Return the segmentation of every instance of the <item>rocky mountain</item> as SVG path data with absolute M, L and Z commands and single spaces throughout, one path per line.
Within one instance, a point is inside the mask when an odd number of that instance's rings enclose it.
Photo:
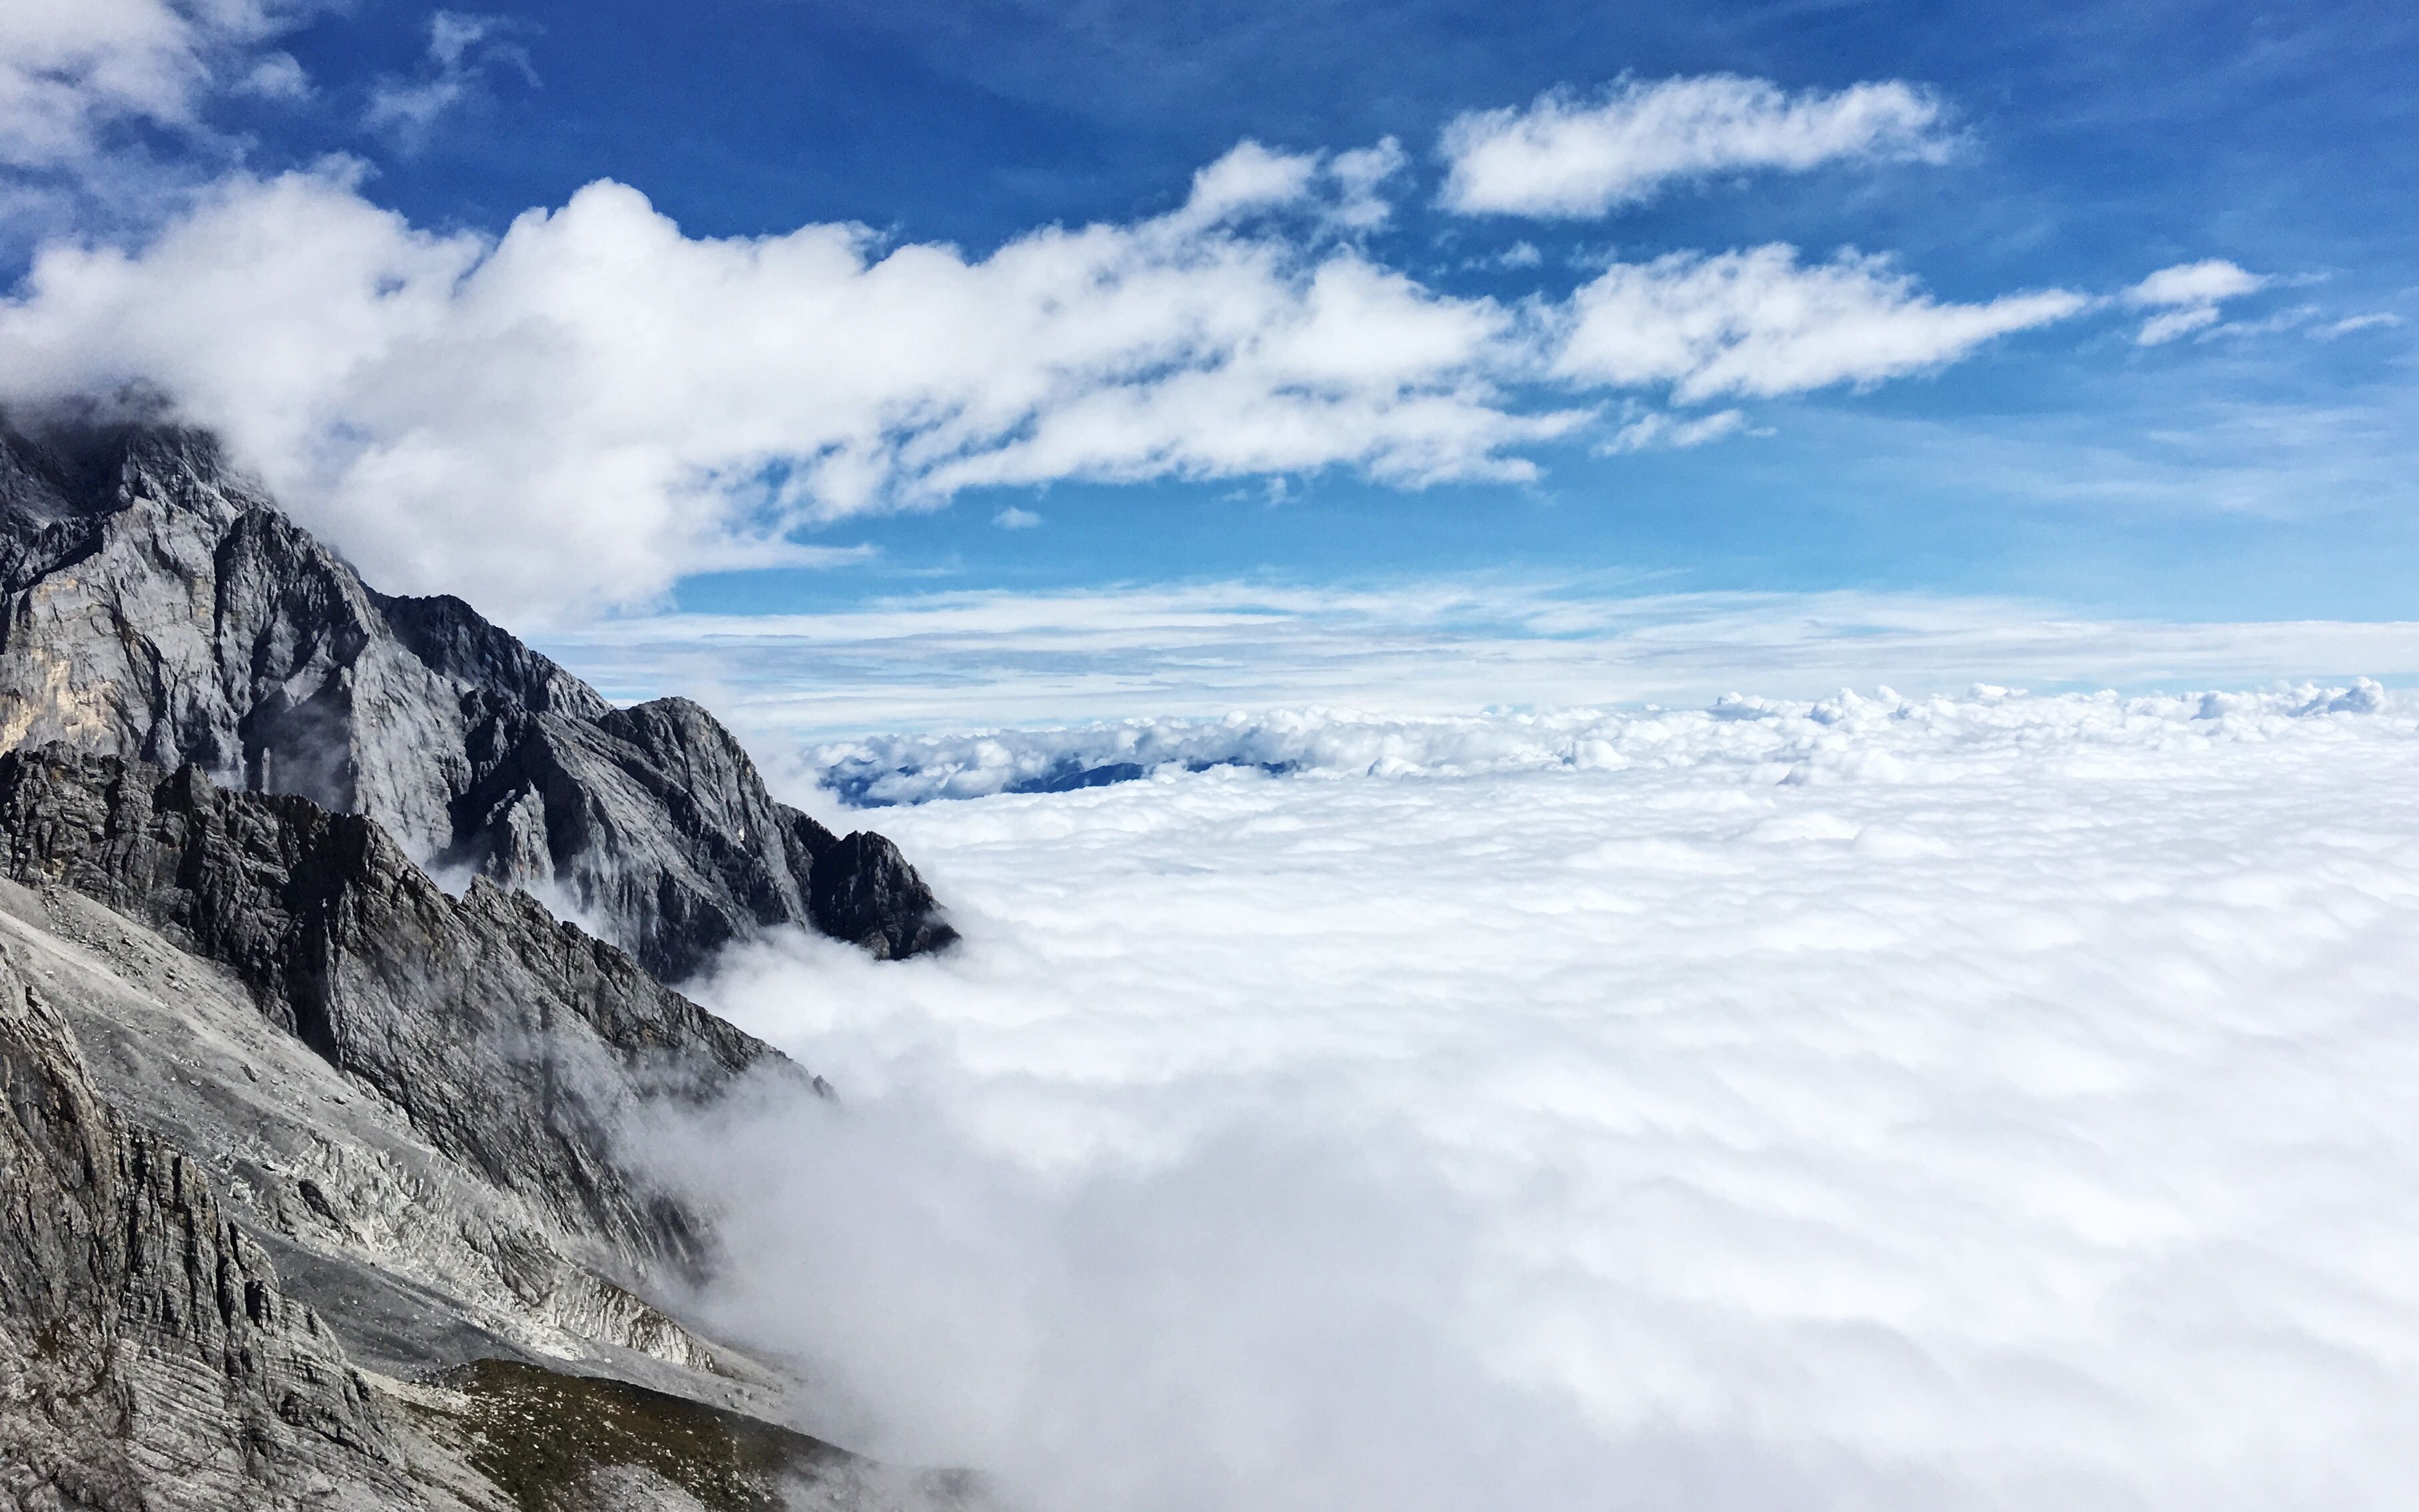
M 10 964 L 0 962 L 0 1186 L 9 1199 L 0 1206 L 0 1503 L 19 1508 L 174 1506 L 236 1512 L 268 1504 L 374 1509 L 414 1503 L 389 1413 L 311 1309 L 285 1295 L 269 1257 L 226 1218 L 197 1165 L 153 1134 L 128 1128 L 96 1088 L 67 1024 Z
M 770 795 L 748 755 L 704 709 L 679 698 L 620 708 L 455 598 L 380 595 L 233 469 L 208 435 L 164 424 L 0 425 L 0 750 L 59 742 L 173 770 L 190 763 L 222 788 L 304 796 L 326 810 L 371 817 L 415 857 L 557 897 L 668 981 L 689 976 L 724 945 L 779 923 L 804 923 L 892 958 L 935 949 L 954 938 L 925 886 L 889 841 L 869 831 L 841 838 Z
M 672 699 L 622 710 L 455 600 L 382 597 L 225 467 L 207 437 L 162 426 L 0 436 L 0 1504 L 7 1512 L 401 1508 L 430 1512 L 620 1512 L 812 1506 L 835 1512 L 923 1512 L 989 1504 L 970 1479 L 885 1468 L 801 1431 L 795 1379 L 682 1318 L 716 1266 L 713 1219 L 649 1153 L 650 1135 L 733 1096 L 780 1105 L 802 1131 L 839 1112 L 823 1081 L 667 986 L 734 938 L 796 921 L 894 957 L 939 948 L 952 937 L 914 870 L 877 834 L 836 836 L 771 798 L 744 751 L 701 708 Z

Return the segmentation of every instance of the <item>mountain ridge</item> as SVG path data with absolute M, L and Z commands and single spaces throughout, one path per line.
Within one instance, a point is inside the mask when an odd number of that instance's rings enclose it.
M 578 679 L 451 595 L 412 598 L 377 594 L 343 559 L 284 516 L 207 433 L 159 424 L 22 425 L 0 417 L 0 750 L 59 741 L 173 769 L 191 762 L 224 788 L 300 795 L 333 811 L 365 813 L 431 865 L 470 869 L 512 887 L 557 890 L 666 981 L 695 975 L 721 948 L 783 923 L 809 927 L 894 959 L 943 949 L 955 938 L 929 888 L 890 841 L 870 830 L 843 838 L 770 795 L 747 751 L 703 708 L 677 697 L 617 709 Z
M 770 795 L 744 748 L 701 706 L 673 698 L 621 708 L 455 598 L 381 595 L 231 467 L 209 436 L 163 424 L 56 425 L 38 437 L 0 420 L 0 1508 L 222 1512 L 314 1507 L 544 1512 L 778 1505 L 793 1492 L 837 1512 L 981 1504 L 974 1482 L 877 1465 L 808 1435 L 796 1377 L 679 1317 L 718 1263 L 711 1214 L 647 1153 L 648 1132 L 725 1097 L 797 1100 L 803 1159 L 834 1103 L 823 1080 L 670 986 L 757 932 L 804 925 L 893 959 L 945 948 L 955 937 L 916 870 L 879 834 L 837 835 Z M 543 1422 L 573 1403 L 595 1421 Z

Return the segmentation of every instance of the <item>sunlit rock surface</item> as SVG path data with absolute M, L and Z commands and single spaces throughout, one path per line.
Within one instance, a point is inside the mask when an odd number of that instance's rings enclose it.
M 954 938 L 920 881 L 878 837 L 847 850 L 815 820 L 771 798 L 748 755 L 705 710 L 677 698 L 616 710 L 584 684 L 452 597 L 393 598 L 377 594 L 231 468 L 208 435 L 163 425 L 81 425 L 28 434 L 0 426 L 0 750 L 58 741 L 172 769 L 190 763 L 225 788 L 294 795 L 377 820 L 414 856 L 556 894 L 666 980 L 689 976 L 725 944 L 782 923 L 813 924 L 893 956 L 934 949 Z

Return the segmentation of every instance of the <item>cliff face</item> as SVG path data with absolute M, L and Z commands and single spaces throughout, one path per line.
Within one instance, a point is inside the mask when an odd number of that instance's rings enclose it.
M 589 687 L 454 599 L 381 596 L 229 468 L 210 437 L 169 426 L 126 426 L 27 435 L 0 426 L 0 750 L 59 743 L 174 769 L 188 764 L 228 789 L 304 796 L 327 810 L 373 818 L 414 855 L 520 887 L 556 887 L 656 976 L 678 980 L 727 943 L 780 923 L 808 924 L 891 958 L 939 949 L 954 938 L 925 886 L 888 841 L 869 832 L 840 840 L 810 818 L 771 798 L 747 754 L 709 714 L 682 699 L 615 710 Z
M 333 814 L 302 798 L 226 792 L 189 766 L 177 774 L 54 746 L 0 757 L 0 875 L 29 888 L 66 887 L 157 930 L 171 943 L 232 972 L 270 1023 L 393 1105 L 441 1153 L 532 1205 L 566 1230 L 601 1238 L 639 1264 L 695 1262 L 693 1223 L 671 1197 L 641 1189 L 614 1160 L 612 1131 L 644 1096 L 712 1097 L 752 1068 L 794 1070 L 778 1054 L 659 984 L 621 950 L 555 919 L 530 898 L 476 879 L 459 900 L 445 893 L 369 818 Z
M 127 1128 L 97 1089 L 67 1026 L 8 962 L 0 966 L 0 1504 L 21 1507 L 182 1508 L 201 1512 L 309 1506 L 370 1509 L 427 1504 L 407 1481 L 392 1419 L 314 1311 L 287 1297 L 268 1257 L 226 1218 L 199 1166 L 153 1134 Z

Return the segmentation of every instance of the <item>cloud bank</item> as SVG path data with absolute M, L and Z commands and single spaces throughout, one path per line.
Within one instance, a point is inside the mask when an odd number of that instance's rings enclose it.
M 1649 1509 L 2394 1508 L 2419 1470 L 2419 1299 L 2406 1193 L 2419 1174 L 2411 908 L 2419 900 L 2419 707 L 2370 689 L 2242 695 L 1755 702 L 1608 728 L 1488 724 L 1400 734 L 1413 774 L 1357 776 L 1378 732 L 1331 732 L 1329 775 L 1277 779 L 1229 769 L 1067 795 L 975 798 L 882 816 L 956 904 L 969 945 L 957 958 L 881 968 L 816 944 L 732 963 L 714 1000 L 836 1079 L 840 1112 L 711 1131 L 738 1247 L 726 1319 L 840 1381 L 824 1419 L 897 1455 L 989 1467 L 1040 1506 L 1468 1509 L 1615 1504 Z M 1619 760 L 1527 764 L 1519 752 L 1593 737 Z
M 1217 582 L 1050 594 L 954 593 L 902 598 L 840 614 L 628 618 L 547 637 L 544 647 L 616 698 L 687 692 L 757 736 L 759 754 L 880 731 L 935 732 L 1120 720 L 1137 707 L 1179 719 L 1316 708 L 1456 717 L 1492 706 L 1548 708 L 1613 703 L 1705 704 L 1744 686 L 1800 698 L 1878 680 L 1916 692 L 1955 691 L 1978 679 L 2029 687 L 2157 687 L 2323 675 L 2419 679 L 2419 623 L 2166 623 L 2079 619 L 2027 601 L 1906 594 L 1651 594 L 1631 581 L 1475 579 L 1351 589 Z
M 1841 160 L 1897 158 L 1940 162 L 1949 153 L 1944 107 L 1927 92 L 1897 81 L 1860 84 L 1844 90 L 1788 92 L 1768 81 L 1727 74 L 1618 83 L 1592 100 L 1564 90 L 1549 91 L 1526 107 L 1468 112 L 1446 126 L 1439 149 L 1448 167 L 1441 201 L 1451 211 L 1588 219 L 1647 200 L 1669 183 L 1754 170 L 1802 171 Z
M 1201 171 L 1179 209 L 1136 223 L 1037 230 L 978 258 L 941 244 L 887 245 L 859 225 L 824 224 L 763 239 L 691 239 L 625 185 L 591 184 L 560 210 L 527 212 L 498 240 L 426 232 L 367 202 L 349 168 L 232 181 L 144 248 L 52 244 L 0 312 L 6 393 L 23 402 L 147 380 L 231 439 L 295 510 L 394 588 L 455 591 L 517 617 L 642 601 L 686 573 L 799 560 L 795 531 L 871 509 L 928 506 L 977 486 L 1270 475 L 1339 468 L 1398 486 L 1534 476 L 1528 449 L 1589 424 L 1591 396 L 1617 388 L 1663 388 L 1679 401 L 1873 382 L 1953 361 L 1993 336 L 2062 317 L 2084 301 L 2054 290 L 1973 305 L 1938 302 L 1872 258 L 1803 267 L 1789 248 L 1612 266 L 1562 308 L 1446 294 L 1376 260 L 1356 240 L 1399 153 L 1282 154 L 1248 144 Z
M 1209 719 L 1137 718 L 1078 727 L 992 731 L 967 734 L 881 736 L 821 746 L 810 759 L 826 786 L 854 806 L 898 805 L 1078 787 L 1227 767 L 1309 778 L 1461 778 L 1546 772 L 1731 767 L 1783 782 L 1833 781 L 1844 733 L 1868 732 L 1887 717 L 1890 755 L 1878 764 L 1903 764 L 1913 751 L 1951 752 L 1972 743 L 1980 731 L 2029 730 L 2039 738 L 2088 746 L 2132 739 L 2149 727 L 2167 727 L 2187 740 L 2264 738 L 2294 720 L 2384 712 L 2396 702 L 2378 683 L 2364 678 L 2346 687 L 2301 687 L 2244 695 L 2155 695 L 2122 701 L 2116 694 L 2034 696 L 1978 684 L 1962 697 L 1905 698 L 1886 687 L 1870 699 L 1848 693 L 1810 703 L 1731 695 L 1703 709 L 1639 712 L 1570 709 L 1529 713 L 1417 717 L 1310 709 Z

